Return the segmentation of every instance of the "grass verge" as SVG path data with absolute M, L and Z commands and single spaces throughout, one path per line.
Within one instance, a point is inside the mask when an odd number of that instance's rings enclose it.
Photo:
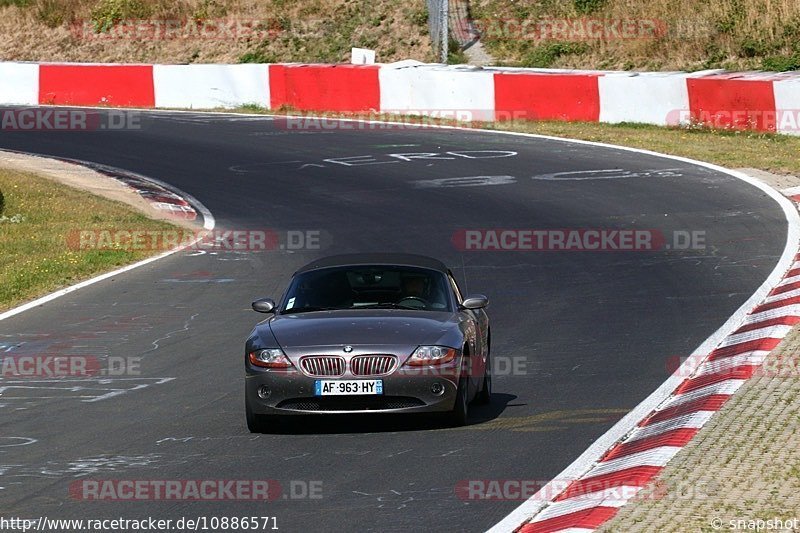
M 4 208 L 0 216 L 0 248 L 3 252 L 0 256 L 0 310 L 5 310 L 23 302 L 113 269 L 143 259 L 158 252 L 120 250 L 76 249 L 68 244 L 68 235 L 75 230 L 107 230 L 113 228 L 132 228 L 148 231 L 166 230 L 176 228 L 170 224 L 153 220 L 123 204 L 90 194 L 33 174 L 0 169 L 0 187 L 4 200 Z

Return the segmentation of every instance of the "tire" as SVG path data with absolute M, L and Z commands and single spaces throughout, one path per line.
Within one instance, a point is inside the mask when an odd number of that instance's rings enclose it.
M 468 385 L 466 378 L 460 378 L 456 396 L 455 404 L 453 410 L 447 414 L 447 420 L 449 424 L 454 427 L 461 427 L 467 424 L 468 421 L 469 407 L 467 387 Z
M 486 364 L 482 387 L 476 398 L 476 403 L 484 405 L 490 404 L 491 400 L 492 388 L 491 359 L 489 355 L 487 355 Z

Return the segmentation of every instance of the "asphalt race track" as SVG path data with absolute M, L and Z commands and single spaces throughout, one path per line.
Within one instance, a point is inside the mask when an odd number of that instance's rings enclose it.
M 255 252 L 181 253 L 71 294 L 0 323 L 0 349 L 4 355 L 26 353 L 86 353 L 119 358 L 141 357 L 141 375 L 71 380 L 0 380 L 0 515 L 63 518 L 274 516 L 283 531 L 484 531 L 514 509 L 520 501 L 464 501 L 454 491 L 461 480 L 550 480 L 669 376 L 676 358 L 688 355 L 754 292 L 779 260 L 787 233 L 781 208 L 760 190 L 733 177 L 681 162 L 614 149 L 476 131 L 388 129 L 290 130 L 274 119 L 156 112 L 144 115 L 140 130 L 83 132 L 11 132 L 0 137 L 0 148 L 92 161 L 138 172 L 167 182 L 193 195 L 215 215 L 218 228 L 320 231 L 323 249 Z M 304 419 L 275 435 L 250 435 L 244 425 L 242 341 L 260 317 L 248 306 L 255 297 L 279 296 L 293 270 L 314 258 L 336 252 L 399 251 L 434 255 L 449 264 L 467 291 L 489 294 L 496 373 L 492 405 L 472 408 L 473 421 L 467 428 L 447 429 L 428 419 L 388 418 Z M 453 234 L 466 229 L 566 229 L 657 229 L 672 243 L 674 232 L 704 232 L 705 248 L 690 250 L 576 252 L 462 251 L 452 244 Z M 82 480 L 270 479 L 280 482 L 281 496 L 268 504 L 239 501 L 82 501 L 69 494 L 71 482 Z

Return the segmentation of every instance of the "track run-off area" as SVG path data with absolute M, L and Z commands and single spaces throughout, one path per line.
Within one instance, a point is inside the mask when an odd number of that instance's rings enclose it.
M 670 376 L 679 363 L 725 323 L 773 271 L 786 245 L 787 221 L 779 204 L 761 189 L 725 173 L 683 161 L 620 149 L 545 138 L 456 129 L 353 127 L 353 121 L 328 129 L 291 129 L 272 117 L 147 111 L 136 129 L 86 132 L 13 132 L 0 136 L 0 148 L 108 165 L 160 180 L 192 195 L 214 215 L 217 230 L 266 232 L 279 238 L 274 250 L 186 250 L 67 295 L 0 322 L 0 354 L 89 354 L 101 360 L 136 361 L 136 367 L 114 375 L 50 379 L 0 377 L 0 508 L 7 516 L 67 518 L 273 517 L 281 530 L 484 531 L 523 503 L 513 492 L 482 500 L 462 490 L 471 481 L 528 481 L 528 487 L 547 483 Z M 293 271 L 315 258 L 338 253 L 389 251 L 431 255 L 449 264 L 466 293 L 485 293 L 490 299 L 495 394 L 490 406 L 474 406 L 469 426 L 447 429 L 437 419 L 387 416 L 301 419 L 276 434 L 250 435 L 244 422 L 243 353 L 245 336 L 260 318 L 250 308 L 250 301 L 263 296 L 279 297 Z M 210 501 L 165 500 L 151 497 L 97 501 L 74 489 L 83 480 L 271 480 L 278 489 L 268 503 L 232 498 Z

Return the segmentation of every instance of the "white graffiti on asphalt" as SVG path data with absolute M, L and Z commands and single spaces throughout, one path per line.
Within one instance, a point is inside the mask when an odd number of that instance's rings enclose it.
M 300 161 L 296 160 L 236 165 L 229 168 L 231 172 L 242 174 L 257 172 L 262 172 L 268 167 L 276 165 L 292 165 L 298 170 L 313 168 L 326 168 L 338 166 L 351 167 L 373 165 L 406 163 L 418 161 L 432 163 L 446 161 L 491 159 L 515 157 L 519 152 L 502 150 L 458 150 L 443 152 L 420 152 L 398 153 L 375 155 L 371 154 L 330 158 L 317 161 Z
M 442 188 L 465 187 L 504 185 L 516 183 L 516 178 L 512 176 L 502 175 L 497 176 L 476 176 L 466 177 L 444 178 L 428 180 L 419 180 L 412 182 L 416 188 Z
M 28 437 L 0 437 L 0 448 L 16 447 L 29 445 L 37 442 L 37 439 L 32 438 Z
M 554 181 L 571 181 L 590 180 L 611 179 L 634 178 L 661 177 L 679 177 L 683 176 L 684 169 L 676 168 L 671 168 L 667 169 L 654 169 L 634 171 L 621 169 L 611 169 L 576 171 L 572 171 L 537 175 L 531 177 L 535 180 Z

